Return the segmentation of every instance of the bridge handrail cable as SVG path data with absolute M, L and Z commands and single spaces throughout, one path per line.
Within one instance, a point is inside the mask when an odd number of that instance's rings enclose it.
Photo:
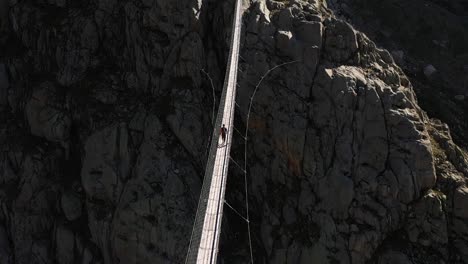
M 223 90 L 213 131 L 213 136 L 211 140 L 211 145 L 209 154 L 203 183 L 198 204 L 197 210 L 191 236 L 185 263 L 196 263 L 197 261 L 198 250 L 201 241 L 202 231 L 204 225 L 205 215 L 207 208 L 207 202 L 210 192 L 210 188 L 212 180 L 218 145 L 218 141 L 220 133 L 220 128 L 223 120 L 226 103 L 229 80 L 231 69 L 234 65 L 237 74 L 238 61 L 238 57 L 234 58 L 236 61 L 235 65 L 232 64 L 234 45 L 239 45 L 240 33 L 237 31 L 240 30 L 240 18 L 241 0 L 236 0 L 236 8 L 233 20 L 233 25 L 231 35 L 231 39 L 227 70 L 223 86 Z M 230 100 L 229 129 L 226 141 L 225 158 L 227 151 L 229 151 L 232 138 L 232 125 L 233 121 L 232 114 L 234 107 L 235 89 L 235 85 L 230 95 L 231 101 Z M 226 158 L 223 162 L 223 189 L 220 194 L 224 192 L 227 170 Z M 218 206 L 218 214 L 216 215 L 222 214 L 222 205 L 225 204 L 221 202 Z M 217 220 L 216 225 L 216 230 L 221 223 L 221 222 Z M 213 242 L 217 241 L 216 248 L 219 242 L 219 239 L 215 239 Z M 234 79 L 236 80 L 236 75 Z

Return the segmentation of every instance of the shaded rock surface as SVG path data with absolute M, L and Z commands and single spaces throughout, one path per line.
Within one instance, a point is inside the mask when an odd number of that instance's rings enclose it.
M 328 6 L 343 19 L 347 20 L 369 36 L 373 40 L 393 53 L 399 51 L 404 53 L 404 57 L 395 60 L 405 72 L 410 79 L 418 96 L 420 104 L 431 117 L 441 119 L 451 126 L 455 142 L 466 147 L 468 110 L 466 100 L 457 100 L 455 96 L 468 94 L 468 77 L 466 69 L 468 62 L 468 52 L 465 48 L 468 44 L 468 33 L 466 29 L 468 25 L 468 7 L 466 1 L 461 0 L 445 1 L 434 0 L 420 1 L 386 0 L 382 1 L 362 0 L 355 1 L 343 0 L 326 0 Z M 427 73 L 431 73 L 429 78 L 425 77 Z M 433 69 L 438 69 L 435 73 Z
M 184 261 L 203 177 L 207 146 L 212 128 L 212 112 L 219 99 L 228 51 L 233 1 L 93 1 L 86 2 L 54 1 L 41 2 L 25 1 L 1 1 L 0 32 L 7 32 L 0 40 L 8 51 L 0 54 L 0 263 L 180 263 Z M 254 258 L 256 263 L 467 263 L 468 241 L 468 157 L 463 149 L 454 143 L 448 126 L 437 119 L 431 119 L 419 105 L 411 81 L 397 64 L 406 58 L 406 52 L 391 52 L 378 48 L 375 43 L 345 20 L 340 19 L 320 0 L 272 1 L 245 1 L 236 124 L 240 131 L 245 129 L 248 104 L 260 80 L 249 121 L 248 162 L 248 185 Z M 225 263 L 247 263 L 249 259 L 245 222 L 227 208 L 222 231 L 220 260 Z M 243 175 L 232 165 L 226 198 L 242 215 L 245 201 Z M 243 139 L 235 136 L 232 157 L 240 162 L 243 158 Z M 445 73 L 443 66 L 431 79 Z

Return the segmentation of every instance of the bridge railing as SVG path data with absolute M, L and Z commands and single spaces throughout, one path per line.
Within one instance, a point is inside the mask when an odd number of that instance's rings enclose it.
M 212 136 L 210 150 L 208 156 L 204 178 L 199 200 L 197 211 L 194 222 L 187 255 L 185 263 L 190 264 L 197 263 L 198 250 L 200 246 L 205 217 L 212 179 L 218 146 L 218 142 L 220 134 L 220 129 L 222 125 L 227 96 L 235 96 L 236 82 L 234 84 L 234 94 L 227 94 L 231 69 L 235 66 L 235 74 L 237 74 L 238 54 L 233 54 L 233 49 L 234 45 L 239 45 L 240 34 L 237 34 L 237 38 L 235 40 L 236 30 L 240 31 L 241 23 L 241 16 L 242 0 L 236 0 L 236 4 L 231 35 L 230 49 L 229 54 L 227 68 L 220 101 Z M 226 140 L 227 144 L 230 144 L 232 137 L 232 129 L 228 128 L 228 137 Z M 232 124 L 233 116 L 231 116 L 230 119 L 230 123 L 228 126 Z M 234 100 L 229 107 L 233 109 Z M 234 111 L 231 110 L 228 112 L 232 115 Z M 229 157 L 227 157 L 227 161 L 229 161 Z M 223 173 L 227 174 L 227 170 Z

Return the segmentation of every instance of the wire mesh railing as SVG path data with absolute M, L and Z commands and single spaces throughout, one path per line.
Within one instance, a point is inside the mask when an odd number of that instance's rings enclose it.
M 227 169 L 229 161 L 229 155 L 232 137 L 236 88 L 237 80 L 237 73 L 241 24 L 242 0 L 237 0 L 234 15 L 227 69 L 215 124 L 211 141 L 211 145 L 206 166 L 205 174 L 191 236 L 185 263 L 197 263 L 205 222 L 205 216 L 207 212 L 208 201 L 211 189 L 217 153 L 218 153 L 218 142 L 220 134 L 220 129 L 225 119 L 226 121 L 225 112 L 229 115 L 227 118 L 228 129 L 225 147 L 223 155 L 221 187 L 217 204 L 215 229 L 213 241 L 211 247 L 212 252 L 208 262 L 202 263 L 215 263 L 216 259 L 222 216 L 222 211 L 224 203 L 224 194 L 227 176 Z

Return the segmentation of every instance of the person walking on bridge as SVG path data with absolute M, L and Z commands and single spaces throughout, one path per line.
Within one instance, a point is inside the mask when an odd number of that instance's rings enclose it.
M 225 124 L 223 124 L 221 128 L 221 136 L 223 141 L 223 145 L 224 144 L 226 140 L 227 128 L 226 129 Z

